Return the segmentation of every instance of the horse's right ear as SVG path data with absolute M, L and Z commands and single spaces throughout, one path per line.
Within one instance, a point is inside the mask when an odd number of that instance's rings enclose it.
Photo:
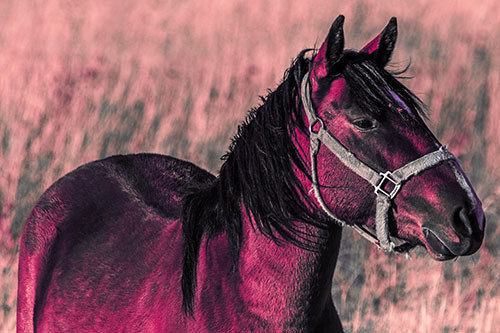
M 344 50 L 344 33 L 343 29 L 344 19 L 344 15 L 339 15 L 333 23 L 326 38 L 315 57 L 313 63 L 311 79 L 313 80 L 313 90 L 314 88 L 314 82 L 326 76 L 331 69 L 339 60 Z

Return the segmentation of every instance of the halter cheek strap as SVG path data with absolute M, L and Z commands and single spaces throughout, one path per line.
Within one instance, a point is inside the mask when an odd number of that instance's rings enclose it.
M 423 171 L 440 164 L 445 161 L 457 159 L 444 146 L 409 163 L 394 171 L 378 172 L 360 160 L 337 140 L 324 126 L 322 119 L 315 114 L 310 97 L 309 72 L 302 79 L 301 92 L 302 102 L 309 122 L 312 188 L 315 196 L 321 207 L 332 220 L 342 227 L 347 225 L 353 228 L 365 238 L 387 252 L 405 252 L 408 248 L 407 243 L 397 247 L 390 239 L 389 231 L 388 216 L 392 201 L 398 193 L 405 181 Z M 333 214 L 324 201 L 320 191 L 317 172 L 317 156 L 321 142 L 334 153 L 340 161 L 354 172 L 373 186 L 376 197 L 376 236 L 369 231 L 358 225 L 350 225 L 340 219 Z M 319 122 L 319 130 L 314 129 Z M 391 189 L 385 190 L 388 185 Z

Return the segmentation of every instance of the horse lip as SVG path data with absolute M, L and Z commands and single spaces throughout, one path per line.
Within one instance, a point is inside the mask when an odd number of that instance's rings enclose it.
M 427 248 L 431 250 L 436 260 L 443 261 L 452 259 L 456 257 L 456 256 L 434 232 L 430 229 L 426 227 L 422 227 L 422 231 L 428 245 Z

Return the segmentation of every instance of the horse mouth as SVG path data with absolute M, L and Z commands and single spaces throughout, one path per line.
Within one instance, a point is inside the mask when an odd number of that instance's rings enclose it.
M 424 227 L 422 230 L 424 234 L 426 241 L 425 245 L 429 253 L 433 259 L 440 261 L 444 261 L 453 259 L 457 257 L 445 244 L 436 234 L 429 229 Z

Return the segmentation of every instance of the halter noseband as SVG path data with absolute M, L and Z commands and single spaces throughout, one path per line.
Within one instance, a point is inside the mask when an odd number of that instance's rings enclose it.
M 324 126 L 322 119 L 316 115 L 312 105 L 310 94 L 309 72 L 304 75 L 301 86 L 301 99 L 309 122 L 311 165 L 312 189 L 321 207 L 332 220 L 342 227 L 346 225 L 350 226 L 379 248 L 387 252 L 407 252 L 408 244 L 397 246 L 391 241 L 389 233 L 388 215 L 392 200 L 398 193 L 405 181 L 423 171 L 449 160 L 456 160 L 453 154 L 449 152 L 445 146 L 441 146 L 438 150 L 427 154 L 409 163 L 394 171 L 379 172 L 373 169 L 360 160 L 337 140 Z M 336 156 L 341 162 L 373 186 L 376 197 L 376 236 L 361 226 L 355 224 L 350 225 L 335 216 L 327 206 L 322 197 L 319 187 L 317 171 L 317 156 L 321 142 L 325 144 Z M 390 182 L 393 186 L 391 190 L 383 190 Z M 317 123 L 321 124 L 317 131 L 313 129 Z

